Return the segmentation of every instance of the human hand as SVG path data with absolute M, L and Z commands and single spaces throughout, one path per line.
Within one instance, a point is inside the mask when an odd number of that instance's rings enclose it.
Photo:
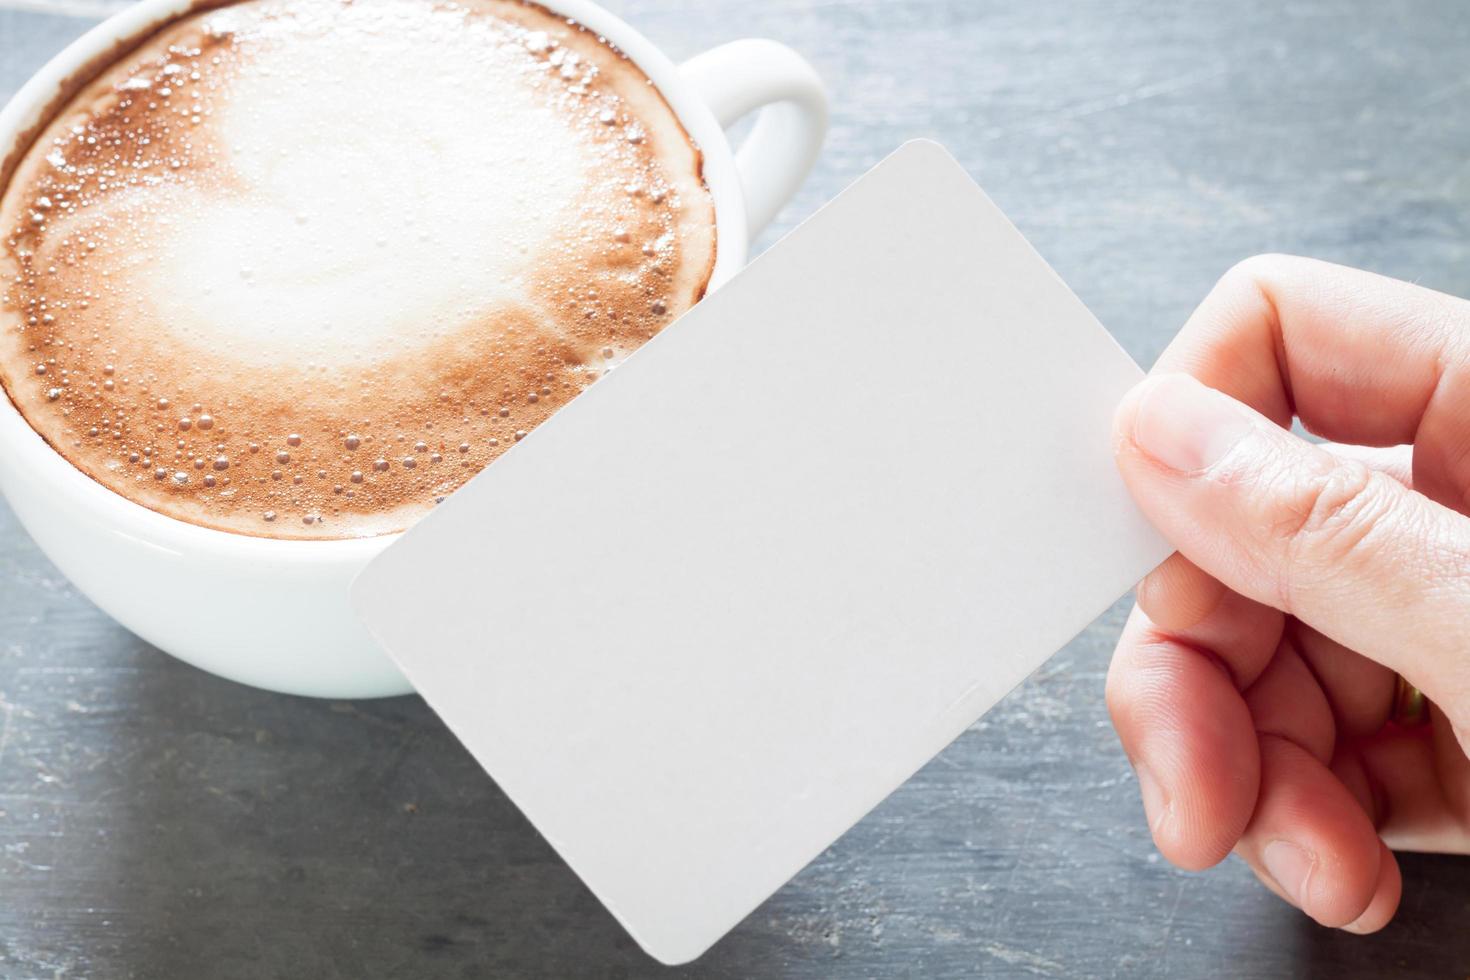
M 1398 908 L 1402 881 L 1391 849 L 1470 853 L 1470 516 L 1470 327 L 1470 302 L 1374 275 L 1301 258 L 1262 256 L 1236 266 L 1211 292 L 1148 378 L 1125 399 L 1116 416 L 1117 463 L 1141 509 L 1180 551 L 1143 581 L 1109 673 L 1108 709 L 1138 776 L 1150 829 L 1163 856 L 1185 869 L 1203 869 L 1237 852 L 1272 890 L 1323 924 L 1366 934 L 1384 927 Z M 1431 699 L 1428 724 L 1403 726 L 1393 719 L 1397 671 Z M 1352 446 L 1315 446 L 1287 431 L 1295 416 L 1311 432 Z

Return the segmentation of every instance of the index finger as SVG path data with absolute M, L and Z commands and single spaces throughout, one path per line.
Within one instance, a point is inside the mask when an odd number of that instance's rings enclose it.
M 1306 258 L 1270 255 L 1246 260 L 1229 271 L 1205 299 L 1157 363 L 1155 371 L 1185 372 L 1287 427 L 1295 415 L 1312 432 L 1337 441 L 1374 446 L 1414 444 L 1414 488 L 1445 505 L 1465 512 L 1470 474 L 1470 302 L 1390 278 Z

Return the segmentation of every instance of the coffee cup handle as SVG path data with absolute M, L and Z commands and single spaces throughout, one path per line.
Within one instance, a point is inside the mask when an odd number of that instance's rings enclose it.
M 759 110 L 754 126 L 736 152 L 736 164 L 746 206 L 748 234 L 754 240 L 798 190 L 817 158 L 827 132 L 828 104 L 826 89 L 812 66 L 792 49 L 769 39 L 736 40 L 698 55 L 680 65 L 680 71 L 707 104 L 721 125 L 727 128 L 749 113 Z

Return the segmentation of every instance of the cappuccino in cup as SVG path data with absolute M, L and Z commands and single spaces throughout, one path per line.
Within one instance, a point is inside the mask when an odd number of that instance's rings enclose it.
M 400 532 L 702 297 L 715 261 L 715 217 L 698 150 L 650 81 L 615 48 L 575 23 L 518 0 L 248 0 L 200 11 L 172 22 L 82 83 L 0 172 L 0 383 L 31 427 L 78 470 L 124 497 L 166 516 L 217 530 L 275 538 L 345 538 Z

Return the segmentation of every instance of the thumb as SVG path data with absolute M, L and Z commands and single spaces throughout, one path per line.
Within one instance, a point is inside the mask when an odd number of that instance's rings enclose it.
M 1393 478 L 1309 444 L 1253 410 L 1181 373 L 1149 377 L 1125 397 L 1116 417 L 1117 465 L 1145 515 L 1189 560 L 1237 592 L 1291 614 L 1335 640 L 1399 672 L 1428 695 L 1465 732 L 1470 711 L 1470 520 L 1408 489 Z

